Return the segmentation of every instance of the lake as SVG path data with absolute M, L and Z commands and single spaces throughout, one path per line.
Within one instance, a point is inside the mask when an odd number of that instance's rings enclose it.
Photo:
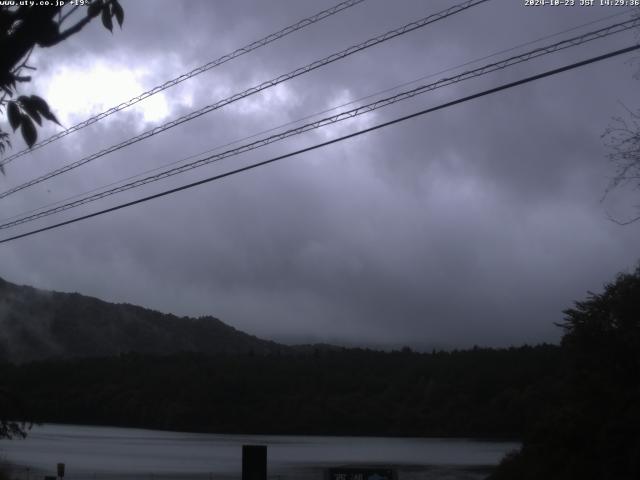
M 41 479 L 43 474 L 55 474 L 55 467 L 58 462 L 66 463 L 66 479 L 82 479 L 134 478 L 153 480 L 158 477 L 202 479 L 239 478 L 241 471 L 241 446 L 245 444 L 268 445 L 268 471 L 270 477 L 309 479 L 322 479 L 324 469 L 332 466 L 371 465 L 388 465 L 398 468 L 398 480 L 429 479 L 480 479 L 486 476 L 487 468 L 497 464 L 506 452 L 516 449 L 520 444 L 514 442 L 484 441 L 471 439 L 298 436 L 231 435 L 186 433 L 123 428 L 46 424 L 32 428 L 26 440 L 0 440 L 0 460 L 23 466 L 14 472 L 17 478 L 27 480 Z

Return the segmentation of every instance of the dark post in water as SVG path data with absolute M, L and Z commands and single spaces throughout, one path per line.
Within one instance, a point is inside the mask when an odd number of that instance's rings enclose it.
M 242 450 L 242 480 L 267 480 L 267 446 L 263 445 L 243 445 Z

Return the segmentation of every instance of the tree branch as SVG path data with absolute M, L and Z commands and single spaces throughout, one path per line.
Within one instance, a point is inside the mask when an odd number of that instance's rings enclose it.
M 611 221 L 619 225 L 624 226 L 629 225 L 636 222 L 640 220 L 640 215 L 637 216 L 625 221 L 622 221 L 615 218 L 608 212 L 606 212 L 607 218 Z
M 11 72 L 20 61 L 36 44 L 42 33 L 42 28 L 51 23 L 60 7 L 40 7 L 38 8 L 24 10 L 19 16 L 20 24 L 11 35 L 4 36 L 0 42 L 0 72 Z
M 79 8 L 79 5 L 76 5 L 70 9 L 68 12 L 61 16 L 59 20 L 58 25 L 61 26 L 63 22 Z
M 92 19 L 91 17 L 87 16 L 73 26 L 61 33 L 56 37 L 55 42 L 51 45 L 54 45 L 64 40 L 70 36 L 82 30 Z

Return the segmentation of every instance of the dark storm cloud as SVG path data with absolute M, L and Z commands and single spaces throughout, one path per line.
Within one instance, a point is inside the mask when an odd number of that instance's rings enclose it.
M 600 137 L 611 116 L 621 113 L 617 101 L 632 102 L 637 85 L 623 59 L 615 60 L 463 105 L 206 186 L 2 247 L 3 276 L 13 281 L 62 290 L 70 290 L 187 315 L 212 314 L 241 329 L 274 339 L 416 345 L 501 345 L 557 340 L 559 333 L 552 323 L 561 319 L 561 310 L 636 261 L 638 225 L 622 228 L 607 220 L 600 200 L 609 174 Z M 496 0 L 217 111 L 6 200 L 6 211 L 18 212 L 89 189 L 413 79 L 613 13 L 607 9 L 527 9 L 518 2 Z M 146 89 L 324 8 L 333 2 L 139 2 L 126 5 L 126 28 L 111 35 L 96 23 L 71 42 L 36 57 L 42 75 L 33 86 L 44 89 L 57 67 L 80 65 L 93 75 L 105 64 Z M 447 6 L 454 2 L 368 2 L 170 90 L 156 106 L 129 110 L 14 164 L 4 182 L 9 186 L 93 152 L 174 117 Z M 589 46 L 436 92 L 352 123 L 309 134 L 106 201 L 104 207 L 288 151 L 365 126 L 626 44 L 632 34 L 600 45 Z M 102 89 L 106 89 L 97 76 L 86 79 Z M 95 205 L 68 214 L 93 211 Z

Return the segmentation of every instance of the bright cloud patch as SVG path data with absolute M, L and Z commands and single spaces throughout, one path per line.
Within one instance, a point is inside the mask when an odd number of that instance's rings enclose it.
M 115 106 L 140 94 L 152 86 L 146 84 L 145 80 L 155 76 L 145 68 L 133 68 L 116 62 L 93 61 L 62 65 L 53 72 L 44 88 L 44 96 L 64 125 L 70 125 Z M 165 93 L 161 92 L 148 98 L 131 108 L 131 111 L 140 112 L 145 122 L 154 123 L 169 116 L 171 110 Z

